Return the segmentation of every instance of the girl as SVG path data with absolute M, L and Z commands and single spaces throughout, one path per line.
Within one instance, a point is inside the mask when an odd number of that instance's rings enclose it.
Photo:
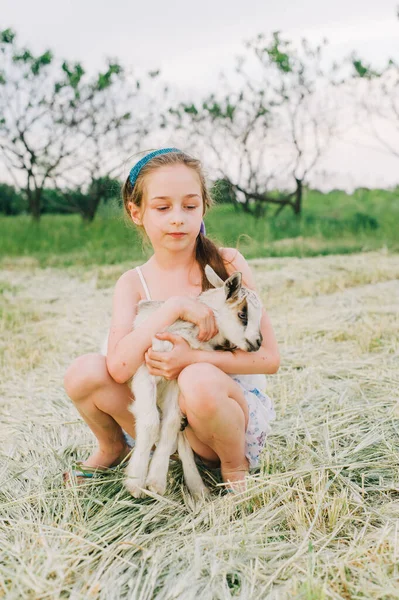
M 180 390 L 179 405 L 188 422 L 186 434 L 197 460 L 212 468 L 220 467 L 223 481 L 233 490 L 245 489 L 245 476 L 249 469 L 257 466 L 271 420 L 275 417 L 271 401 L 263 392 L 266 374 L 275 373 L 279 367 L 279 353 L 273 329 L 264 308 L 261 324 L 262 346 L 255 353 L 192 350 L 183 338 L 163 331 L 178 318 L 192 322 L 199 327 L 198 339 L 206 341 L 218 333 L 212 309 L 194 299 L 210 286 L 203 272 L 207 262 L 224 281 L 233 271 L 241 271 L 244 285 L 255 290 L 254 279 L 248 264 L 239 252 L 231 248 L 218 249 L 206 236 L 202 217 L 212 202 L 199 161 L 178 149 L 166 148 L 148 154 L 133 167 L 123 187 L 124 208 L 129 218 L 149 238 L 154 252 L 146 264 L 124 273 L 116 283 L 107 355 L 89 354 L 77 358 L 67 370 L 64 381 L 65 389 L 81 415 L 97 438 L 98 448 L 81 466 L 81 470 L 74 474 L 80 477 L 91 476 L 93 471 L 112 467 L 121 463 L 129 453 L 135 437 L 135 419 L 128 409 L 133 397 L 127 383 L 144 360 L 151 374 L 177 380 Z M 137 303 L 145 298 L 164 302 L 144 325 L 132 330 Z M 171 352 L 154 352 L 151 347 L 154 335 L 175 344 Z

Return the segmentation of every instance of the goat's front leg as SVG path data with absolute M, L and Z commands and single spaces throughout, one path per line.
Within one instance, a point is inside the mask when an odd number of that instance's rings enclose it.
M 202 479 L 194 459 L 194 453 L 187 439 L 184 431 L 182 432 L 179 431 L 178 436 L 178 452 L 182 464 L 185 482 L 190 492 L 195 498 L 199 499 L 205 496 L 205 497 L 209 495 L 209 491 Z
M 144 488 L 150 459 L 150 453 L 153 445 L 157 443 L 159 435 L 160 420 L 157 405 L 157 389 L 155 377 L 149 374 L 146 365 L 142 364 L 139 368 L 133 378 L 132 385 L 132 389 L 135 400 L 129 408 L 129 411 L 135 416 L 136 422 L 136 441 L 134 450 L 125 472 L 126 478 L 124 483 L 129 492 L 136 498 L 146 496 L 142 489 Z
M 166 489 L 170 455 L 176 450 L 177 442 L 177 435 L 180 429 L 182 414 L 178 403 L 179 389 L 177 382 L 173 380 L 167 383 L 163 397 L 161 427 L 160 438 L 151 461 L 149 471 L 146 482 L 146 488 L 158 494 L 163 495 Z

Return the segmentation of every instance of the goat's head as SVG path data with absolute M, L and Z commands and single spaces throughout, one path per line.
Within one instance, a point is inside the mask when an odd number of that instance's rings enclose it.
M 212 298 L 212 308 L 216 310 L 219 334 L 226 339 L 225 349 L 232 349 L 236 347 L 245 351 L 256 351 L 260 348 L 262 341 L 262 335 L 260 329 L 260 325 L 262 314 L 262 306 L 260 300 L 254 291 L 242 286 L 242 272 L 235 272 L 224 282 L 210 266 L 206 264 L 205 271 L 207 279 L 215 288 L 221 288 L 217 298 Z M 215 290 L 210 290 L 203 295 L 214 294 Z

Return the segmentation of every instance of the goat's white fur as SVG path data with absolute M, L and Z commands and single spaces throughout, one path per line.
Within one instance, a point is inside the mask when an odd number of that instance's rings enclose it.
M 179 390 L 177 380 L 167 380 L 162 377 L 150 375 L 144 362 L 137 370 L 131 381 L 131 388 L 135 399 L 129 408 L 136 420 L 136 437 L 134 451 L 126 469 L 125 485 L 132 495 L 137 498 L 145 495 L 145 488 L 160 495 L 165 493 L 169 463 L 169 458 L 177 449 L 182 463 L 185 481 L 191 493 L 197 498 L 208 493 L 196 466 L 193 452 L 184 431 L 180 431 L 183 416 L 178 403 Z M 224 282 L 208 264 L 204 269 L 208 280 L 215 288 L 202 293 L 196 299 L 213 308 L 219 333 L 207 342 L 201 342 L 197 339 L 198 327 L 191 323 L 179 319 L 166 330 L 181 336 L 195 349 L 212 350 L 219 347 L 230 349 L 238 348 L 248 351 L 253 351 L 258 349 L 262 340 L 260 325 L 262 306 L 255 292 L 241 285 L 241 272 L 235 272 Z M 163 302 L 141 301 L 138 305 L 138 311 L 134 324 L 135 328 L 148 318 Z M 174 347 L 170 341 L 153 338 L 151 347 L 156 351 L 169 351 Z M 247 312 L 247 323 L 245 324 L 237 317 L 238 307 L 245 304 Z M 150 452 L 155 443 L 156 449 L 150 462 Z

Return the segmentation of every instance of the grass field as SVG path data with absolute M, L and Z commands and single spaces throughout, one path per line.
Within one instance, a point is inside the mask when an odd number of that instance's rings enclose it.
M 313 256 L 331 254 L 344 254 L 362 251 L 377 250 L 384 247 L 394 251 L 399 251 L 398 223 L 399 219 L 399 190 L 360 190 L 350 196 L 341 191 L 325 194 L 315 191 L 305 191 L 303 218 L 297 220 L 288 208 L 274 220 L 271 212 L 259 219 L 235 209 L 232 205 L 216 205 L 206 216 L 207 234 L 224 247 L 237 246 L 247 258 L 289 256 Z M 39 225 L 33 224 L 29 216 L 9 217 L 0 217 L 0 265 L 7 267 L 14 260 L 29 260 L 31 265 L 56 266 L 116 264 L 127 261 L 141 260 L 143 256 L 141 241 L 135 229 L 124 222 L 121 208 L 115 204 L 102 207 L 94 222 L 86 226 L 78 216 L 44 215 Z
M 137 255 L 125 257 L 124 264 L 39 269 L 38 261 L 49 265 L 51 253 L 38 247 L 36 256 L 4 260 L 0 280 L 0 393 L 2 398 L 0 436 L 5 442 L 0 451 L 0 598 L 67 599 L 214 600 L 231 598 L 288 600 L 399 599 L 399 319 L 399 256 L 385 251 L 311 258 L 258 258 L 250 263 L 280 343 L 282 363 L 279 373 L 268 377 L 268 394 L 274 399 L 277 418 L 265 447 L 260 472 L 250 477 L 248 492 L 238 496 L 223 496 L 209 473 L 203 474 L 213 491 L 211 501 L 195 505 L 185 491 L 178 462 L 173 465 L 166 497 L 134 500 L 123 490 L 120 471 L 78 487 L 63 488 L 61 474 L 76 458 L 85 459 L 94 447 L 94 438 L 67 398 L 61 383 L 67 365 L 79 354 L 96 351 L 108 326 L 113 285 L 122 271 L 129 267 Z M 66 257 L 80 251 L 66 246 Z M 103 250 L 91 248 L 97 258 Z

